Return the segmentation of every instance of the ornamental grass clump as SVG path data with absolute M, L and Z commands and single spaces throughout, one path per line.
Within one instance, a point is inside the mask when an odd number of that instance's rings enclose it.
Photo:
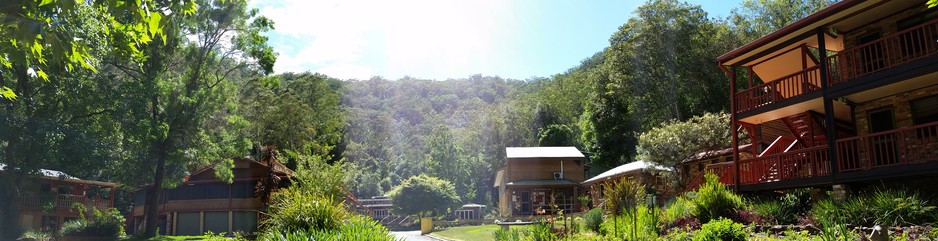
M 368 241 L 388 241 L 395 240 L 390 234 L 388 229 L 370 218 L 349 212 L 342 203 L 331 197 L 295 190 L 287 189 L 277 193 L 273 197 L 273 202 L 267 213 L 268 217 L 263 223 L 266 231 L 258 237 L 258 240 L 281 241 L 307 240 Z

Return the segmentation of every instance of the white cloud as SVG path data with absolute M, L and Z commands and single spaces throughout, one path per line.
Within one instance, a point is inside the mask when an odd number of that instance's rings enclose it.
M 340 78 L 368 79 L 373 74 L 395 79 L 405 75 L 426 78 L 458 77 L 496 69 L 491 64 L 493 45 L 512 36 L 504 36 L 505 31 L 495 31 L 500 28 L 513 27 L 511 6 L 505 1 L 449 1 L 433 0 L 375 1 L 358 0 L 346 1 L 327 0 L 323 1 L 287 0 L 260 2 L 254 5 L 261 10 L 261 14 L 273 20 L 276 28 L 271 35 L 271 43 L 280 55 L 274 70 L 279 72 L 309 70 Z

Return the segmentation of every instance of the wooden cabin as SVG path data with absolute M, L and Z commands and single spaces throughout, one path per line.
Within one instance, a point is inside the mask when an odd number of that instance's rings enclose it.
M 594 207 L 598 206 L 603 201 L 605 188 L 613 181 L 624 178 L 636 180 L 639 183 L 648 187 L 654 187 L 657 197 L 664 198 L 672 196 L 674 193 L 668 182 L 667 178 L 659 172 L 671 172 L 670 168 L 656 165 L 641 160 L 621 165 L 602 173 L 583 182 L 582 185 L 589 188 L 590 197 Z
M 580 210 L 577 198 L 586 191 L 579 184 L 585 180 L 585 164 L 586 158 L 576 147 L 507 147 L 506 151 L 507 165 L 496 174 L 495 186 L 497 190 L 499 210 L 502 216 L 507 217 L 541 215 L 551 215 L 560 210 L 569 213 Z
M 853 184 L 874 183 L 884 180 L 913 180 L 938 174 L 938 8 L 928 8 L 925 0 L 891 1 L 844 0 L 718 57 L 718 64 L 730 78 L 732 135 L 745 130 L 754 140 L 772 142 L 767 149 L 748 158 L 741 154 L 746 151 L 734 147 L 732 161 L 714 168 L 728 171 L 723 179 L 740 191 L 775 190 L 802 187 L 830 187 L 836 190 Z M 741 144 L 734 138 L 733 147 Z
M 20 195 L 20 214 L 19 223 L 21 228 L 28 231 L 56 232 L 61 228 L 63 223 L 80 218 L 78 211 L 72 207 L 77 204 L 82 205 L 87 209 L 96 208 L 100 210 L 114 207 L 114 193 L 118 185 L 114 183 L 79 179 L 60 171 L 40 169 L 40 175 L 29 179 L 33 182 L 26 186 L 27 190 Z M 5 169 L 6 165 L 0 163 L 0 173 Z
M 184 182 L 171 189 L 164 189 L 159 200 L 159 223 L 160 233 L 166 235 L 201 235 L 207 231 L 231 234 L 237 232 L 248 234 L 256 232 L 261 215 L 260 211 L 266 210 L 267 204 L 257 191 L 271 185 L 282 187 L 288 185 L 293 171 L 275 160 L 265 161 L 257 161 L 247 158 L 233 158 L 234 163 L 232 184 L 216 178 L 213 166 L 196 171 L 186 177 Z M 141 230 L 144 223 L 144 206 L 146 195 L 146 188 L 140 188 L 134 192 L 134 205 L 131 222 L 133 227 L 127 230 Z M 269 184 L 270 176 L 280 180 L 275 184 Z

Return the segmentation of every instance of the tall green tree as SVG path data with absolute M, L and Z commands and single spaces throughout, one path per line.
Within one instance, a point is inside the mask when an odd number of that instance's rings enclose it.
M 719 150 L 730 147 L 731 138 L 729 120 L 729 115 L 725 113 L 707 113 L 703 115 L 693 117 L 686 121 L 670 121 L 641 134 L 638 139 L 638 159 L 651 162 L 659 165 L 669 167 L 677 173 L 670 177 L 677 187 L 682 187 L 687 183 L 677 183 L 683 175 L 680 166 L 682 162 L 700 152 L 712 150 Z
M 164 186 L 171 186 L 179 182 L 186 171 L 208 164 L 213 161 L 244 153 L 249 144 L 221 123 L 244 123 L 230 113 L 236 113 L 233 106 L 227 106 L 229 94 L 236 90 L 232 79 L 238 77 L 246 78 L 271 72 L 275 56 L 261 33 L 271 28 L 273 23 L 267 19 L 256 15 L 258 10 L 248 10 L 246 1 L 206 1 L 198 1 L 200 8 L 194 15 L 177 17 L 167 20 L 174 24 L 165 34 L 167 38 L 155 40 L 140 47 L 147 58 L 127 65 L 118 59 L 108 62 L 121 70 L 127 80 L 119 90 L 126 103 L 122 108 L 121 124 L 124 135 L 123 144 L 129 151 L 126 171 L 136 173 L 125 177 L 127 183 L 149 182 L 145 206 L 145 229 L 143 235 L 148 237 L 155 235 L 157 218 L 157 201 Z M 226 175 L 223 168 L 215 168 L 230 178 L 230 169 Z M 152 175 L 139 175 L 139 173 L 152 173 Z
M 5 2 L 0 8 L 0 63 L 0 72 L 10 71 L 16 73 L 34 72 L 39 79 L 48 80 L 46 68 L 56 65 L 63 66 L 62 70 L 69 71 L 79 68 L 94 70 L 94 65 L 99 56 L 92 53 L 93 44 L 102 44 L 101 39 L 90 39 L 80 38 L 84 30 L 98 31 L 107 41 L 102 43 L 108 44 L 120 52 L 142 58 L 142 53 L 134 44 L 151 42 L 153 38 L 164 37 L 163 30 L 168 23 L 163 19 L 173 12 L 191 14 L 197 9 L 193 0 L 175 1 L 157 1 L 153 0 L 127 1 L 110 0 L 85 2 L 78 0 L 61 0 L 59 1 L 15 1 Z M 90 15 L 99 17 L 102 23 L 98 25 L 87 25 L 82 28 L 69 28 L 70 22 L 80 21 Z M 18 94 L 6 83 L 0 80 L 0 95 L 10 100 L 15 99 Z M 28 81 L 19 77 L 18 82 Z

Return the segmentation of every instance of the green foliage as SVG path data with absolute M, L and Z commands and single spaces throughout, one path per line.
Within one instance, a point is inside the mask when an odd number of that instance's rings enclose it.
M 538 146 L 573 146 L 576 139 L 574 129 L 569 125 L 551 124 L 539 130 Z
M 839 202 L 827 199 L 816 202 L 811 212 L 814 217 L 818 220 L 821 230 L 820 236 L 823 241 L 844 241 L 855 240 L 855 235 L 847 226 L 849 220 L 839 203 Z
M 634 215 L 623 215 L 609 219 L 602 223 L 600 229 L 600 233 L 604 234 L 607 238 L 620 238 L 624 240 L 652 240 L 658 237 L 657 221 L 654 213 L 649 209 L 644 206 L 640 206 L 635 209 Z
M 930 0 L 926 3 L 929 8 L 933 8 L 937 6 L 938 6 L 938 0 Z
M 271 229 L 259 236 L 256 240 L 271 241 L 297 241 L 320 240 L 349 241 L 393 241 L 397 240 L 390 233 L 388 229 L 369 217 L 358 215 L 353 215 L 344 221 L 336 227 L 328 229 L 282 229 L 284 230 Z
M 520 230 L 516 229 L 504 229 L 500 228 L 494 231 L 494 239 L 500 241 L 520 241 L 524 235 L 524 234 L 525 233 Z
M 584 223 L 586 227 L 590 230 L 594 232 L 599 232 L 599 228 L 603 221 L 602 210 L 598 208 L 592 209 L 583 216 Z
M 810 193 L 805 189 L 800 189 L 786 193 L 780 198 L 769 198 L 762 200 L 754 201 L 751 205 L 751 210 L 765 219 L 775 222 L 777 224 L 797 224 L 798 218 L 808 213 L 811 207 L 812 201 L 810 197 Z
M 638 158 L 647 161 L 660 165 L 670 167 L 674 170 L 682 171 L 680 164 L 685 160 L 702 151 L 723 149 L 730 146 L 731 138 L 728 128 L 729 124 L 729 115 L 725 113 L 706 113 L 699 116 L 695 116 L 685 121 L 672 120 L 641 134 L 638 138 Z M 672 179 L 680 178 L 684 174 L 673 174 Z
M 314 194 L 290 188 L 280 191 L 272 196 L 272 203 L 269 208 L 267 214 L 269 217 L 263 221 L 266 230 L 330 230 L 337 229 L 343 221 L 351 216 L 335 198 L 318 194 Z
M 719 219 L 715 219 L 703 225 L 701 229 L 696 234 L 693 239 L 695 241 L 745 241 L 749 236 L 749 232 L 743 228 L 743 224 L 736 223 L 728 219 L 721 218 Z
M 708 172 L 705 176 L 706 182 L 700 187 L 693 200 L 695 204 L 693 211 L 693 215 L 699 219 L 703 224 L 710 221 L 721 217 L 726 218 L 730 217 L 733 212 L 743 207 L 743 202 L 741 197 L 734 193 L 721 183 L 716 175 Z
M 531 226 L 530 241 L 548 241 L 557 240 L 557 235 L 552 232 L 552 224 L 544 221 L 540 221 Z
M 661 221 L 664 223 L 669 223 L 679 218 L 691 215 L 695 212 L 694 210 L 696 205 L 693 199 L 695 196 L 692 192 L 684 195 L 676 197 L 672 202 L 666 205 L 664 212 L 664 217 Z
M 612 215 L 619 215 L 625 212 L 631 212 L 644 200 L 644 186 L 635 180 L 630 178 L 620 178 L 614 180 L 602 190 L 604 196 L 603 200 L 606 212 Z
M 35 231 L 26 231 L 19 240 L 25 240 L 46 241 L 50 241 L 54 240 L 53 237 L 52 233 L 47 232 Z
M 841 217 L 852 224 L 869 226 L 878 225 L 888 226 L 911 225 L 916 225 L 938 221 L 935 212 L 935 207 L 918 192 L 900 188 L 880 188 L 870 192 L 849 196 L 847 200 L 836 202 L 821 202 L 816 205 L 813 212 L 820 222 L 825 216 L 834 219 Z
M 441 214 L 454 206 L 458 202 L 458 197 L 452 184 L 448 181 L 425 175 L 418 175 L 407 179 L 388 193 L 397 211 L 403 214 L 412 215 Z
M 93 207 L 85 214 L 84 206 L 78 204 L 74 205 L 79 209 L 80 214 L 80 218 L 75 220 L 63 223 L 60 231 L 63 236 L 80 237 L 109 237 L 114 238 L 125 235 L 124 230 L 125 218 L 116 208 L 109 208 L 102 211 Z
M 331 164 L 327 163 L 328 158 L 320 155 L 304 154 L 288 151 L 287 156 L 296 161 L 297 165 L 294 175 L 296 191 L 318 196 L 332 198 L 337 203 L 345 199 L 347 190 L 345 184 L 349 181 L 349 177 L 346 173 L 349 165 L 342 161 L 336 162 Z

